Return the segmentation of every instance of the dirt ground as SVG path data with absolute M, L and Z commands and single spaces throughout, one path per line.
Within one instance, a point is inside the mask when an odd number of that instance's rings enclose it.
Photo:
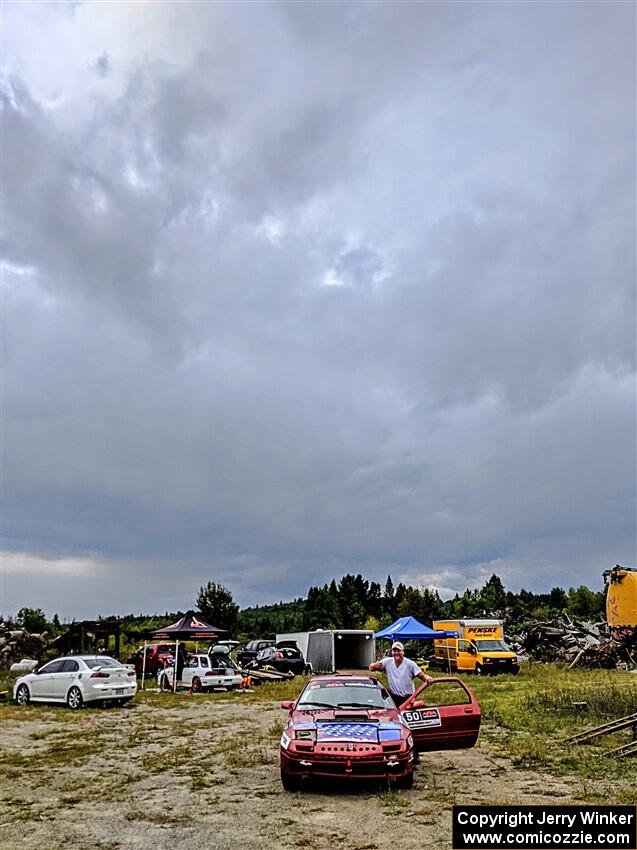
M 246 850 L 315 848 L 319 850 L 383 850 L 451 847 L 451 806 L 455 803 L 569 803 L 608 793 L 602 785 L 569 778 L 555 778 L 514 767 L 508 759 L 497 756 L 492 734 L 483 735 L 473 750 L 426 755 L 417 769 L 413 791 L 390 791 L 377 786 L 312 788 L 299 794 L 284 793 L 279 782 L 278 743 L 285 713 L 274 703 L 243 703 L 239 694 L 230 699 L 185 697 L 177 708 L 141 702 L 119 709 L 87 709 L 73 714 L 66 709 L 40 706 L 9 709 L 3 718 L 0 846 L 15 850 L 172 850 L 179 845 L 194 850 Z

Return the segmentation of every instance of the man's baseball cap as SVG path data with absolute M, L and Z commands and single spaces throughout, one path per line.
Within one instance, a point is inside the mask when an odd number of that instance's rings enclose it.
M 404 652 L 404 647 L 402 643 L 398 641 L 397 641 L 393 643 L 391 648 L 392 650 L 396 649 Z

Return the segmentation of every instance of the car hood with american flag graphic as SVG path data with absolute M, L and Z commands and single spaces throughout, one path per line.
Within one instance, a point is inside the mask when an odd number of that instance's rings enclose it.
M 291 713 L 290 725 L 299 737 L 304 737 L 304 733 L 318 742 L 325 741 L 340 742 L 351 741 L 381 743 L 387 741 L 400 740 L 401 730 L 404 726 L 399 713 L 396 709 L 388 709 L 369 711 L 347 711 L 337 709 L 333 710 L 312 711 L 296 710 Z

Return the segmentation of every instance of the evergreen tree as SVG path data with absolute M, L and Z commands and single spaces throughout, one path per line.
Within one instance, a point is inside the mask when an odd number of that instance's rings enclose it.
M 396 616 L 401 616 L 399 612 L 400 612 L 401 603 L 402 603 L 405 597 L 407 589 L 405 584 L 401 582 L 397 585 L 394 598 L 395 602 L 395 606 Z
M 361 587 L 355 576 L 348 574 L 343 576 L 338 585 L 338 601 L 340 612 L 341 627 L 346 628 L 360 628 L 366 619 L 366 612 L 363 604 L 361 604 L 360 597 Z
M 239 606 L 235 604 L 231 592 L 220 584 L 209 582 L 201 587 L 196 602 L 197 608 L 205 619 L 212 625 L 225 629 L 230 633 L 236 630 L 238 619 Z
M 16 620 L 18 626 L 28 632 L 37 633 L 47 631 L 48 625 L 44 611 L 39 608 L 35 609 L 26 607 L 22 607 L 17 613 Z
M 396 605 L 394 587 L 391 575 L 388 575 L 385 586 L 384 594 L 381 607 L 382 614 L 381 621 L 382 621 L 389 617 L 389 621 L 388 625 L 396 619 Z
M 421 592 L 422 600 L 422 617 L 421 621 L 427 625 L 431 625 L 432 621 L 441 618 L 445 616 L 445 608 L 444 604 L 436 590 L 432 590 L 428 588 L 424 588 Z
M 505 612 L 506 602 L 506 593 L 500 578 L 494 573 L 486 583 L 480 592 L 480 602 L 486 615 L 493 615 L 497 617 L 503 616 Z
M 596 621 L 604 618 L 605 600 L 605 594 L 602 592 L 597 593 L 582 585 L 576 589 L 570 588 L 568 592 L 567 605 L 567 612 L 569 616 L 578 619 Z
M 548 606 L 552 615 L 562 613 L 566 608 L 568 600 L 566 592 L 561 587 L 555 587 L 550 590 L 548 601 Z
M 376 582 L 372 582 L 369 584 L 368 601 L 366 608 L 369 615 L 375 618 L 379 618 L 381 614 L 382 604 L 381 585 Z
M 331 592 L 331 588 L 326 585 L 321 588 L 310 588 L 303 617 L 303 628 L 307 630 L 324 629 L 337 629 L 342 625 L 338 600 Z

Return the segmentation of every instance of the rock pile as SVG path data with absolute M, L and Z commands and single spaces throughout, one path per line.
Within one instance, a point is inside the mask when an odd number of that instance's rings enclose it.
M 8 669 L 12 663 L 16 662 L 23 658 L 30 658 L 39 659 L 47 644 L 47 633 L 33 634 L 21 629 L 15 629 L 11 630 L 0 622 L 0 669 Z
M 509 642 L 515 650 L 540 661 L 563 661 L 571 667 L 584 667 L 637 669 L 637 647 L 613 639 L 608 624 L 603 622 L 595 623 L 573 620 L 564 615 L 556 620 L 527 623 L 514 634 L 509 634 Z

